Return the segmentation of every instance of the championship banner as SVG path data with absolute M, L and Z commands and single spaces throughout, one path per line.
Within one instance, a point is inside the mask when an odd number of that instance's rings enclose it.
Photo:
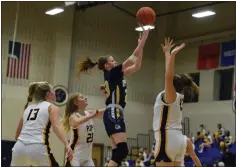
M 223 67 L 235 65 L 234 64 L 235 59 L 234 61 L 236 54 L 236 42 L 235 40 L 231 40 L 233 41 L 230 41 L 222 43 L 221 48 L 221 57 L 220 66 Z
M 220 44 L 218 43 L 214 43 L 216 44 L 203 45 L 199 47 L 198 59 L 197 64 L 197 68 L 198 70 L 213 69 L 218 67 L 219 61 L 220 48 Z

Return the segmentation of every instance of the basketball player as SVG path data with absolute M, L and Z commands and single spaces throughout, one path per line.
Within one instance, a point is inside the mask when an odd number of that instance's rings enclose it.
M 96 65 L 98 65 L 98 68 L 104 72 L 105 87 L 106 99 L 106 110 L 104 114 L 103 119 L 105 127 L 107 133 L 110 138 L 112 147 L 112 157 L 108 165 L 114 167 L 120 165 L 122 161 L 128 154 L 129 150 L 128 151 L 126 132 L 126 127 L 124 121 L 124 109 L 126 105 L 126 99 L 127 87 L 125 79 L 124 81 L 124 76 L 129 76 L 139 70 L 141 66 L 143 48 L 149 33 L 149 30 L 143 32 L 138 41 L 138 45 L 131 56 L 127 60 L 118 66 L 117 63 L 112 56 L 100 57 L 96 63 L 93 63 L 88 57 L 86 60 L 79 62 L 78 67 L 78 77 L 81 72 L 86 72 L 91 69 Z
M 59 108 L 51 103 L 56 101 L 55 93 L 52 86 L 46 82 L 35 82 L 30 84 L 29 89 L 29 93 L 23 116 L 18 124 L 17 131 L 16 135 L 17 141 L 12 150 L 12 157 L 11 166 L 59 166 L 54 157 L 51 151 L 49 144 L 49 135 L 51 125 L 58 138 L 62 141 L 66 148 L 67 157 L 72 160 L 72 151 L 67 141 L 66 135 L 60 125 L 59 116 Z M 29 102 L 33 103 L 28 106 Z
M 195 166 L 199 167 L 203 166 L 202 165 L 194 150 L 194 146 L 190 139 L 186 136 L 184 136 L 185 140 L 187 144 L 186 143 L 187 147 L 185 149 L 186 152 L 184 152 L 187 157 L 189 155 L 192 159 L 195 165 Z M 183 157 L 181 166 L 184 166 L 184 155 L 181 157 Z
M 189 100 L 196 94 L 198 94 L 198 88 L 196 84 L 189 77 L 185 75 L 174 75 L 175 58 L 176 54 L 185 47 L 185 44 L 180 44 L 182 45 L 176 47 L 171 51 L 173 41 L 169 39 L 165 39 L 165 45 L 162 45 L 163 52 L 165 53 L 165 62 L 166 66 L 165 77 L 165 90 L 159 93 L 156 99 L 154 107 L 153 127 L 156 141 L 155 151 L 156 155 L 155 160 L 157 166 L 180 166 L 181 164 L 183 153 L 186 150 L 180 148 L 186 148 L 185 144 L 186 144 L 184 137 L 182 133 L 182 125 L 181 127 L 183 103 L 184 98 Z
M 62 123 L 66 131 L 68 132 L 71 127 L 72 133 L 70 141 L 71 147 L 73 151 L 73 158 L 71 161 L 67 160 L 66 162 L 66 166 L 94 166 L 94 164 L 92 158 L 92 149 L 94 133 L 94 126 L 93 121 L 92 119 L 96 117 L 102 117 L 105 110 L 106 109 L 96 110 L 92 111 L 94 110 L 85 111 L 86 106 L 88 105 L 87 100 L 84 96 L 78 93 L 75 93 L 70 96 L 68 101 L 67 102 L 65 111 Z

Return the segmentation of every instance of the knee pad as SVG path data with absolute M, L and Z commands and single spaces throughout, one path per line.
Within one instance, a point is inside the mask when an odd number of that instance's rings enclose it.
M 119 143 L 118 142 L 117 147 L 115 150 L 113 149 L 114 150 L 114 154 L 112 156 L 112 160 L 118 164 L 120 164 L 125 157 L 126 159 L 126 155 L 127 156 L 129 151 L 128 148 L 127 143 L 125 142 L 121 142 L 123 143 Z
M 114 159 L 115 159 L 115 155 L 117 151 L 117 148 L 113 149 L 112 150 L 112 155 L 111 160 L 115 161 L 116 162 Z

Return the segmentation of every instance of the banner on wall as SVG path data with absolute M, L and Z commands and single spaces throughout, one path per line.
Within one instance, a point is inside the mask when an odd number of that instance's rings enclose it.
M 236 40 L 231 40 L 233 41 L 230 41 L 222 43 L 221 48 L 221 57 L 220 66 L 224 67 L 229 66 L 235 65 L 234 64 L 235 59 L 234 61 L 236 54 Z
M 199 70 L 212 69 L 217 67 L 219 63 L 220 48 L 220 44 L 218 43 L 213 44 L 203 45 L 199 47 L 198 58 L 197 65 L 197 69 Z

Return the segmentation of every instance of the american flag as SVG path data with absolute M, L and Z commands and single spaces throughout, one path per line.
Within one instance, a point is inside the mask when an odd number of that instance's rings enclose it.
M 7 73 L 7 77 L 23 79 L 28 79 L 29 71 L 29 67 L 31 48 L 31 44 L 26 44 L 18 42 L 9 41 L 8 56 Z M 14 43 L 14 47 L 13 45 Z

